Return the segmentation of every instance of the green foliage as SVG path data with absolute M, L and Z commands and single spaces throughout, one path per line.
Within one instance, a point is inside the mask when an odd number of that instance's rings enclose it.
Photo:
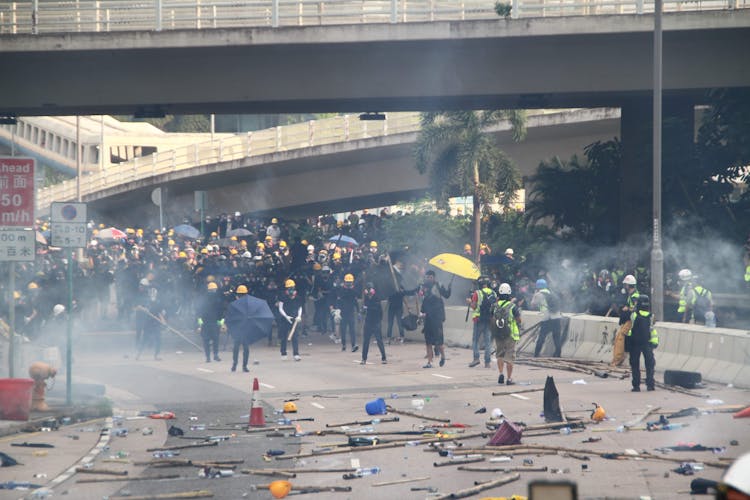
M 501 214 L 492 214 L 483 226 L 483 233 L 482 241 L 488 244 L 492 250 L 493 255 L 501 254 L 506 248 L 511 247 L 517 256 L 532 255 L 544 255 L 550 245 L 554 240 L 554 233 L 548 226 L 528 224 L 526 215 L 516 212 L 508 211 Z
M 459 251 L 469 236 L 470 223 L 464 218 L 455 218 L 436 212 L 422 212 L 383 220 L 381 246 L 388 249 L 399 249 L 408 247 L 413 255 L 422 255 L 431 256 L 438 253 Z
M 146 122 L 166 132 L 183 133 L 206 133 L 210 132 L 210 115 L 167 115 L 162 118 L 148 118 L 136 119 L 131 116 L 126 115 L 124 116 L 115 116 L 118 120 L 128 122 Z
M 512 4 L 498 1 L 495 4 L 495 10 L 497 14 L 501 17 L 506 18 L 510 17 L 512 9 Z
M 556 158 L 541 162 L 535 175 L 531 181 L 534 187 L 526 206 L 528 218 L 532 221 L 536 222 L 549 217 L 554 228 L 570 230 L 574 236 L 596 243 L 611 243 L 616 240 L 619 217 L 619 175 L 622 156 L 620 143 L 616 138 L 610 141 L 593 143 L 584 149 L 585 161 L 581 161 L 575 154 L 568 162 Z
M 62 182 L 71 178 L 72 177 L 55 170 L 51 168 L 45 166 L 43 167 L 44 175 L 44 186 L 46 187 L 61 183 Z

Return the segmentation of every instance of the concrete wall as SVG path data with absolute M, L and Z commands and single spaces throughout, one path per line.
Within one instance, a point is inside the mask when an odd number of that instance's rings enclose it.
M 704 380 L 716 383 L 729 384 L 743 388 L 750 388 L 750 331 L 721 328 L 706 328 L 702 326 L 676 323 L 657 323 L 656 327 L 659 333 L 660 344 L 655 353 L 657 373 L 667 370 L 683 370 L 700 372 Z M 618 319 L 580 314 L 566 314 L 567 328 L 563 328 L 564 342 L 562 352 L 563 357 L 595 361 L 611 361 L 614 338 L 618 327 Z M 448 345 L 470 348 L 472 336 L 471 323 L 464 321 L 466 308 L 458 306 L 446 307 L 446 321 L 444 327 L 445 340 Z M 540 321 L 540 313 L 524 311 L 522 317 L 522 330 L 532 327 Z M 420 328 L 414 332 L 407 332 L 408 338 L 420 342 L 423 338 Z M 552 355 L 552 341 L 549 337 L 541 354 Z M 531 342 L 521 349 L 525 354 L 533 353 L 535 343 Z M 524 346 L 523 335 L 519 345 Z

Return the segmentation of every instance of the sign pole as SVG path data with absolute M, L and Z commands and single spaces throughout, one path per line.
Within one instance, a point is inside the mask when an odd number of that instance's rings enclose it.
M 69 255 L 67 273 L 68 289 L 67 318 L 67 332 L 66 355 L 66 405 L 72 406 L 72 358 L 73 304 L 73 261 L 75 252 L 72 248 Z
M 9 347 L 8 356 L 9 378 L 14 378 L 15 358 L 15 333 L 14 329 L 15 325 L 15 262 L 11 261 L 9 264 L 9 292 L 10 296 L 9 305 Z

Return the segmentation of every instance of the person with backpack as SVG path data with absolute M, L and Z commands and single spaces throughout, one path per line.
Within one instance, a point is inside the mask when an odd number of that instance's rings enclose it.
M 517 342 L 520 338 L 521 311 L 511 300 L 512 289 L 508 283 L 502 283 L 498 288 L 498 298 L 492 309 L 489 327 L 494 339 L 498 370 L 499 370 L 498 384 L 514 385 L 512 374 Z M 502 370 L 507 366 L 507 380 Z
M 678 313 L 682 315 L 682 322 L 694 324 L 696 322 L 705 324 L 708 318 L 710 324 L 715 325 L 715 316 L 713 312 L 713 301 L 712 294 L 710 290 L 696 283 L 697 276 L 692 273 L 690 269 L 684 269 L 679 271 L 678 276 L 681 286 L 678 298 Z
M 489 368 L 491 359 L 491 347 L 489 325 L 493 307 L 497 301 L 497 296 L 491 286 L 488 277 L 482 276 L 477 280 L 477 288 L 472 294 L 470 300 L 470 308 L 472 312 L 473 329 L 472 342 L 473 359 L 469 366 L 471 368 L 480 364 L 480 341 L 484 348 L 484 360 L 485 368 Z
M 532 298 L 531 305 L 532 308 L 537 308 L 543 315 L 540 324 L 540 329 L 535 348 L 534 357 L 539 357 L 548 334 L 552 332 L 554 347 L 553 357 L 560 357 L 562 344 L 561 335 L 561 324 L 560 301 L 558 295 L 549 290 L 546 279 L 538 279 L 536 282 L 536 292 Z
M 652 316 L 650 310 L 650 300 L 648 296 L 641 294 L 637 300 L 635 311 L 631 315 L 632 326 L 625 339 L 625 349 L 628 351 L 632 377 L 632 392 L 640 392 L 640 356 L 643 355 L 646 372 L 646 385 L 648 391 L 655 391 L 654 373 L 655 361 L 653 350 L 657 348 L 659 343 L 658 333 L 652 324 Z

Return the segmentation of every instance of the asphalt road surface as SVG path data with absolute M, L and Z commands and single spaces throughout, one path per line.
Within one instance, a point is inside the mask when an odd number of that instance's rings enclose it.
M 538 480 L 576 482 L 580 498 L 689 498 L 690 481 L 697 477 L 720 479 L 724 469 L 707 465 L 690 477 L 674 472 L 681 459 L 693 462 L 721 462 L 750 450 L 750 419 L 733 419 L 731 413 L 711 412 L 723 405 L 750 404 L 749 391 L 708 383 L 698 397 L 666 391 L 631 393 L 629 380 L 603 379 L 577 373 L 515 365 L 514 387 L 498 386 L 496 366 L 467 368 L 472 355 L 467 349 L 447 348 L 447 365 L 423 370 L 424 345 L 416 343 L 387 346 L 388 364 L 382 364 L 375 345 L 371 346 L 369 364 L 360 366 L 361 352 L 349 352 L 317 333 L 301 340 L 302 361 L 282 361 L 277 348 L 260 343 L 251 347 L 251 373 L 230 373 L 230 353 L 222 352 L 223 362 L 204 363 L 203 354 L 181 341 L 166 337 L 161 362 L 147 356 L 139 362 L 133 359 L 130 333 L 122 332 L 101 337 L 102 349 L 76 353 L 73 381 L 104 384 L 119 413 L 132 417 L 142 410 L 174 411 L 175 421 L 126 420 L 124 425 L 131 427 L 131 458 L 149 459 L 145 447 L 200 442 L 166 435 L 168 425 L 180 426 L 188 437 L 231 435 L 215 447 L 184 449 L 179 457 L 197 460 L 245 460 L 232 477 L 213 479 L 201 478 L 196 467 L 132 469 L 130 475 L 178 474 L 179 479 L 127 482 L 109 485 L 110 493 L 141 495 L 202 489 L 211 490 L 216 498 L 273 498 L 263 485 L 277 478 L 239 474 L 241 468 L 296 468 L 300 472 L 290 480 L 293 485 L 338 486 L 351 487 L 351 491 L 308 494 L 308 498 L 372 499 L 434 497 L 425 487 L 446 495 L 504 475 L 500 472 L 474 472 L 459 470 L 455 464 L 437 468 L 433 463 L 449 461 L 422 445 L 330 454 L 320 453 L 294 460 L 282 458 L 291 454 L 335 449 L 349 440 L 344 434 L 313 435 L 304 433 L 331 429 L 387 439 L 419 439 L 419 435 L 389 434 L 395 432 L 413 432 L 435 423 L 401 414 L 399 422 L 380 423 L 370 426 L 326 427 L 332 425 L 375 418 L 367 415 L 364 405 L 379 397 L 397 409 L 413 411 L 416 399 L 424 402 L 421 414 L 471 426 L 457 431 L 456 438 L 487 430 L 484 424 L 494 408 L 500 408 L 508 420 L 529 424 L 544 424 L 542 391 L 496 396 L 492 392 L 542 388 L 547 375 L 554 376 L 563 409 L 569 416 L 588 417 L 594 401 L 605 407 L 609 420 L 566 435 L 556 431 L 540 437 L 523 437 L 522 443 L 578 449 L 587 460 L 559 454 L 515 454 L 506 462 L 479 462 L 474 467 L 524 467 L 524 460 L 531 460 L 534 467 L 548 467 L 546 472 L 521 472 L 520 480 L 482 492 L 478 497 L 526 495 L 528 482 Z M 273 412 L 293 398 L 300 412 L 286 417 L 315 419 L 298 423 L 301 436 L 267 437 L 265 433 L 245 434 L 243 430 L 189 430 L 192 424 L 225 429 L 248 420 L 252 379 L 258 377 L 265 414 L 270 426 L 280 417 Z M 670 412 L 692 407 L 700 409 L 700 415 L 671 420 L 683 424 L 681 429 L 648 432 L 644 430 L 617 432 L 617 428 L 651 409 Z M 306 468 L 381 468 L 378 474 L 350 480 L 342 479 L 342 473 L 303 473 Z M 668 460 L 605 459 L 589 452 L 627 453 L 648 451 Z M 99 486 L 70 484 L 70 498 L 103 498 Z M 457 450 L 485 446 L 488 435 L 457 441 Z M 700 444 L 716 451 L 664 451 L 659 449 L 682 444 Z M 270 449 L 285 451 L 283 456 L 269 461 L 262 456 Z M 156 427 L 155 436 L 142 436 L 140 430 L 147 424 Z M 114 450 L 128 438 L 114 438 Z M 378 482 L 411 481 L 379 486 Z M 598 442 L 583 443 L 590 438 L 601 438 Z

